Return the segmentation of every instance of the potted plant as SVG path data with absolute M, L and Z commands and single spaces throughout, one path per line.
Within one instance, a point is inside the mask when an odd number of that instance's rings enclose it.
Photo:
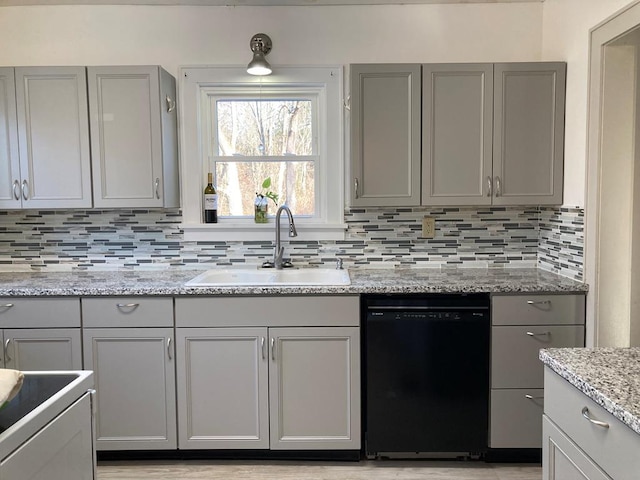
M 255 223 L 268 223 L 268 199 L 271 199 L 277 206 L 278 194 L 270 190 L 271 184 L 271 178 L 267 177 L 262 183 L 262 190 L 260 193 L 256 192 L 256 198 L 254 204 L 255 207 L 254 216 Z

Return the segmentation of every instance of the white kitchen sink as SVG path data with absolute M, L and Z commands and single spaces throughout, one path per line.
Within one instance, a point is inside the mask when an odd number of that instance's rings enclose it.
M 191 287 L 240 286 L 313 286 L 350 285 L 350 279 L 348 271 L 344 269 L 297 268 L 277 270 L 273 269 L 214 269 L 204 272 L 187 282 L 184 286 Z

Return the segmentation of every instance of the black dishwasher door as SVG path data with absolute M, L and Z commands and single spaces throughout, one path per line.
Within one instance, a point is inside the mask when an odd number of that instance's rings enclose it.
M 366 392 L 365 449 L 368 456 L 375 456 L 395 452 L 420 453 L 425 452 L 462 453 L 477 454 L 486 451 L 488 443 L 490 317 L 489 296 L 484 294 L 455 295 L 385 296 L 364 297 L 366 370 L 364 387 Z

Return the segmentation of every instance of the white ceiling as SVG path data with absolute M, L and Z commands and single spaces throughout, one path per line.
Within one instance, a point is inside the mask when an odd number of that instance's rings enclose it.
M 273 6 L 302 5 L 306 6 L 315 5 L 355 5 L 378 4 L 453 4 L 476 3 L 540 3 L 545 0 L 0 0 L 0 6 L 48 5 L 180 5 L 213 6 L 233 5 L 238 6 Z

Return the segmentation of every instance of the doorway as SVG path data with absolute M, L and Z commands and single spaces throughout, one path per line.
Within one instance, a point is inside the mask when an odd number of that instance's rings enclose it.
M 590 37 L 590 60 L 588 138 L 587 220 L 585 277 L 590 286 L 587 312 L 587 346 L 640 346 L 640 21 L 640 2 L 636 2 L 592 30 Z

